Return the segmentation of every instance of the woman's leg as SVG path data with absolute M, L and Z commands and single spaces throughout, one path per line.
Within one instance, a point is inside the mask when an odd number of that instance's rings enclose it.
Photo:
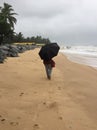
M 46 64 L 45 67 L 48 80 L 49 79 L 51 79 L 52 68 L 51 64 Z

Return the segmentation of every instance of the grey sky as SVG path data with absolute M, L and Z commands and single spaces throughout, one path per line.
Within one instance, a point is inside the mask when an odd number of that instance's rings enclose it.
M 97 0 L 24 0 L 0 0 L 0 7 L 5 2 L 12 5 L 12 6 L 16 13 L 18 13 L 18 16 L 16 16 L 17 20 L 17 23 L 15 27 L 15 30 L 18 34 L 18 32 L 22 32 L 25 37 L 30 36 L 28 37 L 33 36 L 40 35 L 43 37 L 48 38 L 53 42 L 55 41 L 59 43 L 59 44 L 70 45 L 68 44 L 77 45 L 85 45 L 89 44 L 92 45 L 97 45 Z

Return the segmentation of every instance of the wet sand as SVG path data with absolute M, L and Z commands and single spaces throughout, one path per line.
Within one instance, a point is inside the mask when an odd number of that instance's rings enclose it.
M 93 69 L 93 68 L 75 63 L 68 61 L 66 57 L 61 53 L 56 57 L 54 59 L 56 63 L 56 67 L 53 69 L 52 78 L 50 81 L 46 77 L 45 69 L 43 65 L 42 61 L 38 55 L 39 49 L 34 50 L 28 51 L 15 58 L 8 58 L 4 64 L 0 64 L 0 130 L 97 130 L 97 70 Z

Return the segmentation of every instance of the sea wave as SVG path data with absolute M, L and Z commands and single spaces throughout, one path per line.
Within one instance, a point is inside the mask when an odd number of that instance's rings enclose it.
M 80 64 L 84 64 L 92 67 L 97 68 L 97 46 L 63 46 L 65 47 L 61 47 L 60 52 L 61 52 L 65 55 L 66 55 L 68 59 L 72 61 Z

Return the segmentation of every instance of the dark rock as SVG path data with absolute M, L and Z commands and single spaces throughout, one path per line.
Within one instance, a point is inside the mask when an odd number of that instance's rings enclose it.
M 6 52 L 4 51 L 0 48 L 0 63 L 4 63 L 4 59 L 8 56 L 6 56 Z
M 16 46 L 9 46 L 9 50 L 8 55 L 10 57 L 18 57 L 18 51 Z
M 31 44 L 27 44 L 23 45 L 17 44 L 18 45 L 12 44 L 8 44 L 0 46 L 0 63 L 4 63 L 4 60 L 8 57 L 18 57 L 18 53 L 22 53 L 28 50 L 31 50 L 36 48 L 38 46 Z

